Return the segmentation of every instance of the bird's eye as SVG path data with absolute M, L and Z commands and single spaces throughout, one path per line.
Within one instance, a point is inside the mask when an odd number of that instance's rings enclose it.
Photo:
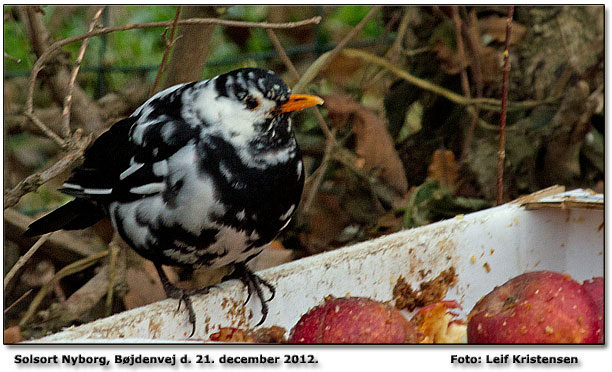
M 257 109 L 259 107 L 260 103 L 258 99 L 250 96 L 245 99 L 245 104 L 248 109 L 253 110 Z

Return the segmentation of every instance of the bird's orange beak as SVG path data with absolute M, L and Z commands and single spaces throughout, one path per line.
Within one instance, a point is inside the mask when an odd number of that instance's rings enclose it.
M 302 94 L 291 94 L 288 101 L 280 107 L 280 112 L 283 113 L 298 111 L 303 109 L 317 105 L 323 104 L 324 100 L 318 96 Z

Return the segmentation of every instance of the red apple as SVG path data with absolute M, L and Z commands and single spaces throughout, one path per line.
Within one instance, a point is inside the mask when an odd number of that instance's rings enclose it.
M 346 297 L 344 298 L 332 298 L 326 299 L 325 303 L 312 309 L 302 316 L 291 332 L 289 339 L 289 343 L 418 343 L 415 326 L 409 321 L 396 309 L 390 305 L 361 297 Z
M 595 303 L 585 288 L 567 275 L 546 271 L 537 271 L 520 275 L 497 287 L 478 302 L 468 316 L 468 343 L 598 343 L 598 316 Z
M 583 283 L 583 287 L 591 297 L 594 301 L 596 306 L 598 318 L 598 342 L 603 344 L 604 338 L 604 286 L 603 277 L 595 277 L 590 280 Z

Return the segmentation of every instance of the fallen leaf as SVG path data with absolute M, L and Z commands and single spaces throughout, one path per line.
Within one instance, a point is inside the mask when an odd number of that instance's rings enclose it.
M 319 253 L 329 249 L 329 246 L 349 223 L 350 219 L 347 213 L 341 204 L 341 198 L 337 195 L 327 192 L 318 192 L 312 204 L 311 212 L 308 217 L 308 231 L 300 234 L 299 236 L 301 244 L 306 247 L 311 254 Z
M 198 269 L 193 272 L 191 280 L 178 283 L 182 288 L 193 289 L 200 289 L 208 286 L 215 285 L 221 282 L 225 276 L 231 273 L 232 266 L 227 266 L 213 269 L 208 268 Z
M 433 153 L 431 164 L 428 168 L 428 176 L 431 178 L 440 182 L 440 186 L 455 190 L 458 176 L 458 170 L 459 166 L 456 162 L 454 154 L 451 150 L 439 149 Z
M 279 249 L 268 246 L 256 257 L 249 261 L 249 268 L 255 272 L 286 263 L 291 261 L 293 253 L 292 250 L 283 248 Z M 279 243 L 281 246 L 283 245 Z
M 436 39 L 433 46 L 432 50 L 436 53 L 436 56 L 440 64 L 442 71 L 450 75 L 458 74 L 462 69 L 463 64 L 469 64 L 466 62 L 462 63 L 459 57 L 459 53 L 453 50 L 448 46 L 440 39 Z
M 268 244 L 267 249 L 285 250 L 287 248 L 285 248 L 280 240 L 273 240 L 272 242 Z
M 165 299 L 166 295 L 154 265 L 151 261 L 142 259 L 142 265 L 130 265 L 126 273 L 126 282 L 129 289 L 123 299 L 126 309 L 131 309 L 142 306 Z M 172 269 L 165 268 L 166 274 L 172 283 L 177 283 L 178 277 Z
M 402 195 L 407 192 L 408 185 L 403 165 L 396 150 L 392 139 L 383 120 L 374 112 L 353 101 L 350 97 L 342 95 L 325 96 L 325 105 L 328 110 L 332 124 L 337 128 L 341 128 L 347 123 L 346 119 L 352 115 L 354 119 L 352 129 L 355 136 L 355 151 L 357 155 L 364 159 L 364 167 L 369 170 L 377 170 L 382 181 L 393 188 Z
M 321 73 L 321 75 L 326 77 L 337 85 L 343 86 L 347 86 L 349 81 L 360 69 L 363 65 L 362 59 L 346 57 L 341 53 L 335 57 Z
M 494 48 L 487 46 L 481 46 L 479 49 L 479 58 L 483 83 L 488 84 L 498 81 L 501 71 L 500 64 L 503 57 L 502 53 Z M 462 63 L 457 52 L 453 50 L 440 39 L 436 39 L 433 48 L 439 61 L 442 71 L 450 75 L 458 74 L 461 70 L 464 63 L 466 67 L 472 65 L 472 57 L 468 58 Z

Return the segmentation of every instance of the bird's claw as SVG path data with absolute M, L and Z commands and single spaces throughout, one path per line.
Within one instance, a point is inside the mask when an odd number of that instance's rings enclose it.
M 226 278 L 237 279 L 241 280 L 243 284 L 247 287 L 247 298 L 244 304 L 245 306 L 251 298 L 253 292 L 255 292 L 261 303 L 262 307 L 262 318 L 255 326 L 262 325 L 267 317 L 269 308 L 267 303 L 275 297 L 275 287 L 254 273 L 244 264 L 235 264 L 235 271 Z M 271 293 L 270 299 L 265 299 L 263 294 L 262 285 L 266 287 Z

